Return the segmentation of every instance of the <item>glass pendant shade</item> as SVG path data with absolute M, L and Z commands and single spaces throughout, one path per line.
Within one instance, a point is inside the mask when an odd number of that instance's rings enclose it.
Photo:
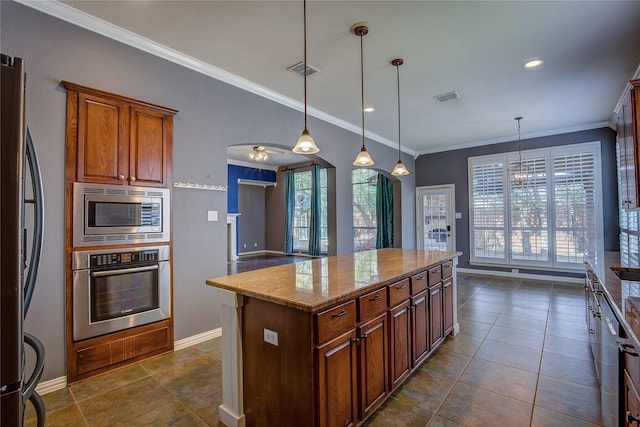
M 295 146 L 292 150 L 294 153 L 301 154 L 314 154 L 320 151 L 316 145 L 314 140 L 311 136 L 306 128 L 305 128 L 302 133 L 297 142 Z
M 410 173 L 401 160 L 398 160 L 391 174 L 395 176 L 402 176 L 409 175 Z
M 527 181 L 529 174 L 529 168 L 525 164 L 520 161 L 513 164 L 509 169 L 509 178 L 512 184 L 519 185 L 523 185 Z
M 374 162 L 364 146 L 363 146 L 357 156 L 353 163 L 353 165 L 358 166 L 370 166 L 374 165 Z

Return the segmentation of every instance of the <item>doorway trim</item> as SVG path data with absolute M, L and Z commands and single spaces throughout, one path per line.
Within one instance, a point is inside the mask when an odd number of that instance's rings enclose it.
M 421 192 L 430 191 L 445 191 L 449 193 L 447 209 L 447 215 L 449 219 L 451 228 L 450 235 L 450 239 L 452 243 L 451 251 L 456 251 L 456 233 L 455 200 L 455 184 L 442 184 L 444 185 L 424 186 L 416 187 L 416 248 L 424 250 L 424 231 L 422 230 L 423 214 L 422 210 L 423 208 L 420 198 Z

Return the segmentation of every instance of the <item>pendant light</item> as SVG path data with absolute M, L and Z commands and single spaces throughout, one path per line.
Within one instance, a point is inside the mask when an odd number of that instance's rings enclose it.
M 296 144 L 292 150 L 294 153 L 301 154 L 314 154 L 319 152 L 319 149 L 316 145 L 307 128 L 307 45 L 306 14 L 306 0 L 303 0 L 303 13 L 304 21 L 303 25 L 304 31 L 304 129 Z
M 399 66 L 403 64 L 403 59 L 399 58 L 391 61 L 391 64 L 396 67 L 397 81 L 397 89 L 398 111 L 398 160 L 391 173 L 392 175 L 397 176 L 402 176 L 409 175 L 410 172 L 408 170 L 401 160 L 401 137 L 400 104 L 400 87 L 399 70 Z
M 512 184 L 519 185 L 524 185 L 529 175 L 529 167 L 522 162 L 521 149 L 520 121 L 524 118 L 519 116 L 514 118 L 518 123 L 517 127 L 518 135 L 518 147 L 519 161 L 509 167 L 509 178 Z
M 369 29 L 365 23 L 357 23 L 350 28 L 353 34 L 360 37 L 360 45 L 361 85 L 361 104 L 362 126 L 362 147 L 353 163 L 356 166 L 371 166 L 375 164 L 365 147 L 365 128 L 364 121 L 365 117 L 364 106 L 364 80 L 363 57 L 363 36 L 368 35 Z

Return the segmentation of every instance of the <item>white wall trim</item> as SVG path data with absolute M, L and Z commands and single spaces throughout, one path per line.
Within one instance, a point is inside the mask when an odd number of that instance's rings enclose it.
M 174 344 L 174 352 L 203 342 L 215 338 L 222 336 L 222 327 L 214 329 L 173 342 Z M 36 391 L 40 396 L 53 392 L 67 388 L 67 379 L 66 375 L 46 381 L 40 382 L 36 387 Z
M 195 335 L 179 340 L 174 342 L 174 351 L 182 350 L 183 349 L 203 342 L 208 340 L 222 336 L 222 327 L 211 330 Z
M 67 376 L 60 376 L 62 377 L 55 378 L 47 381 L 41 382 L 36 386 L 36 391 L 40 396 L 56 391 L 61 390 L 67 387 Z
M 122 43 L 200 73 L 301 112 L 304 111 L 304 103 L 281 94 L 236 75 L 149 39 L 55 0 L 15 0 L 16 2 L 72 24 Z M 357 134 L 361 135 L 362 131 L 361 127 L 343 120 L 308 105 L 308 114 L 321 120 Z M 366 130 L 364 135 L 370 139 L 392 148 L 396 149 L 398 143 Z M 406 147 L 400 147 L 403 152 L 416 157 L 416 152 Z
M 487 270 L 477 269 L 461 268 L 457 268 L 457 272 L 462 273 L 466 273 L 484 275 L 504 277 L 508 277 L 539 280 L 549 280 L 557 282 L 569 283 L 584 284 L 584 279 L 582 278 L 559 276 L 544 275 L 540 274 L 516 273 L 503 271 Z

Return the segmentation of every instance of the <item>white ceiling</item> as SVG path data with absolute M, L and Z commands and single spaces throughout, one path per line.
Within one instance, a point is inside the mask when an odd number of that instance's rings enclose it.
M 307 2 L 308 36 L 308 63 L 321 71 L 308 78 L 308 100 L 312 114 L 360 133 L 360 40 L 349 32 L 354 22 L 370 22 L 370 34 L 364 37 L 365 103 L 377 109 L 366 115 L 366 129 L 375 140 L 392 145 L 397 144 L 396 70 L 389 61 L 400 56 L 406 63 L 400 67 L 402 126 L 402 143 L 410 153 L 418 154 L 517 139 L 515 116 L 522 116 L 522 138 L 606 126 L 627 81 L 635 75 L 640 59 L 640 1 L 543 1 L 539 2 L 517 1 L 311 1 Z M 66 1 L 45 6 L 30 0 L 18 0 L 34 8 L 64 11 L 50 13 L 115 38 L 131 40 L 149 51 L 162 51 L 195 68 L 298 109 L 303 98 L 303 79 L 286 68 L 303 60 L 302 1 Z M 433 96 L 454 90 L 460 93 L 461 99 L 441 104 L 435 103 Z M 544 58 L 544 66 L 526 71 L 522 63 L 533 57 Z M 120 28 L 94 20 L 92 15 Z

